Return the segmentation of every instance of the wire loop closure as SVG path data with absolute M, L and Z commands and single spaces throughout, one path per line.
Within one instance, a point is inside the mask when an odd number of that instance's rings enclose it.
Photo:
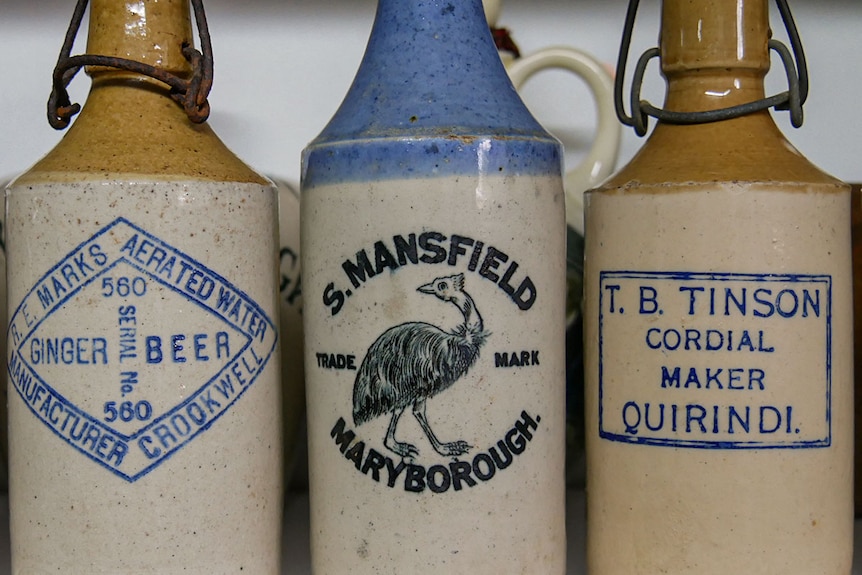
M 615 105 L 618 118 L 623 124 L 633 127 L 639 136 L 646 135 L 649 115 L 669 124 L 699 124 L 726 120 L 770 108 L 783 111 L 789 111 L 792 125 L 797 128 L 803 124 L 803 104 L 807 99 L 809 86 L 806 60 L 798 31 L 786 0 L 776 0 L 781 17 L 787 30 L 793 53 L 782 43 L 773 39 L 769 40 L 768 47 L 779 55 L 786 72 L 789 89 L 773 96 L 748 103 L 715 110 L 696 112 L 675 112 L 656 107 L 640 97 L 645 71 L 650 60 L 660 56 L 659 48 L 655 47 L 648 50 L 639 58 L 633 75 L 630 98 L 631 116 L 627 115 L 623 103 L 623 93 L 626 67 L 639 0 L 630 0 L 626 17 L 617 66 L 614 90 Z
M 209 116 L 210 108 L 207 98 L 213 84 L 213 63 L 211 41 L 203 7 L 202 0 L 191 0 L 201 44 L 201 52 L 188 43 L 183 44 L 182 53 L 192 66 L 193 72 L 188 80 L 161 69 L 130 59 L 87 54 L 71 56 L 71 52 L 89 0 L 78 0 L 63 46 L 53 73 L 53 85 L 47 108 L 48 122 L 54 129 L 61 130 L 68 126 L 72 117 L 81 110 L 80 104 L 72 104 L 66 88 L 77 73 L 85 66 L 103 66 L 142 74 L 162 82 L 171 88 L 170 96 L 181 105 L 192 123 L 204 123 Z

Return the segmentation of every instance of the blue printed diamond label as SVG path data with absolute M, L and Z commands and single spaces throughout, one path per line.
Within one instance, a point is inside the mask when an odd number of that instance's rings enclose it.
M 8 331 L 8 370 L 12 386 L 34 415 L 62 440 L 121 478 L 134 482 L 156 468 L 189 442 L 212 427 L 237 402 L 263 372 L 277 343 L 277 330 L 271 318 L 249 296 L 214 271 L 123 218 L 118 218 L 79 246 L 45 274 L 25 296 L 10 319 Z

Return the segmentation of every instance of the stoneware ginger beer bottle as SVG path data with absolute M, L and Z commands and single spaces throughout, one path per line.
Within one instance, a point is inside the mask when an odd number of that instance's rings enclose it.
M 794 123 L 799 125 L 807 78 L 794 25 L 784 2 L 778 2 L 799 64 L 783 45 L 770 41 L 767 0 L 663 0 L 659 56 L 668 88 L 664 112 L 634 98 L 643 111 L 663 115 L 644 147 L 624 169 L 603 186 L 586 194 L 586 292 L 588 569 L 591 575 L 646 574 L 719 574 L 848 575 L 852 558 L 852 319 L 849 188 L 815 168 L 782 137 L 765 106 L 763 80 L 769 66 L 769 46 L 787 56 L 791 90 L 779 98 L 790 107 Z M 642 128 L 644 116 L 633 110 L 634 123 Z M 629 46 L 624 39 L 620 70 Z
M 210 82 L 208 46 L 202 55 L 193 50 L 188 0 L 93 0 L 90 12 L 88 53 L 109 59 L 61 60 L 58 68 L 87 63 L 93 85 L 82 112 L 60 144 L 7 189 L 9 258 L 10 492 L 13 573 L 176 574 L 180 573 L 280 573 L 281 480 L 282 466 L 277 319 L 277 194 L 271 184 L 238 160 L 204 123 L 193 123 L 172 96 L 185 86 L 192 97 L 183 101 L 197 121 L 205 119 L 206 99 L 195 99 L 194 87 Z M 73 107 L 64 102 L 62 81 L 52 97 L 51 121 L 62 126 Z M 143 74 L 142 64 L 172 83 L 173 89 Z M 195 4 L 199 24 L 204 21 L 200 2 Z
M 559 143 L 540 127 L 517 96 L 497 54 L 479 1 L 380 0 L 368 47 L 354 83 L 333 119 L 304 152 L 301 230 L 309 435 L 312 565 L 315 573 L 563 573 L 565 569 L 564 498 L 564 206 Z

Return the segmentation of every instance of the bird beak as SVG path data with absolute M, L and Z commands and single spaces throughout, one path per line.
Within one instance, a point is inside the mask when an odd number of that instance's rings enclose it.
M 417 287 L 417 291 L 427 294 L 434 294 L 435 292 L 433 282 L 423 285 L 418 288 Z

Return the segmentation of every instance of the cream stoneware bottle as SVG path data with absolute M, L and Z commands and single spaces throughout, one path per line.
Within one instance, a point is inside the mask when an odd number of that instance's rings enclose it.
M 278 345 L 277 214 L 276 189 L 235 157 L 205 124 L 191 122 L 166 85 L 141 74 L 99 65 L 88 67 L 93 85 L 81 113 L 57 147 L 7 188 L 10 321 L 8 332 L 11 548 L 13 573 L 172 574 L 281 573 L 282 459 Z M 90 11 L 88 54 L 129 58 L 187 78 L 192 70 L 181 50 L 192 43 L 188 0 L 93 0 Z
M 726 119 L 701 116 L 684 125 L 673 117 L 659 121 L 644 147 L 620 173 L 586 196 L 587 520 L 587 556 L 590 575 L 717 574 L 849 575 L 852 562 L 853 538 L 852 468 L 853 426 L 850 188 L 817 169 L 785 140 L 765 108 Z M 767 0 L 663 0 L 660 42 L 661 69 L 669 87 L 664 108 L 669 112 L 709 112 L 763 100 L 770 36 Z
M 520 101 L 497 54 L 479 1 L 381 0 L 365 56 L 351 88 L 333 119 L 304 152 L 301 227 L 310 478 L 312 564 L 315 574 L 428 573 L 565 573 L 564 430 L 565 213 L 560 144 L 540 127 Z

